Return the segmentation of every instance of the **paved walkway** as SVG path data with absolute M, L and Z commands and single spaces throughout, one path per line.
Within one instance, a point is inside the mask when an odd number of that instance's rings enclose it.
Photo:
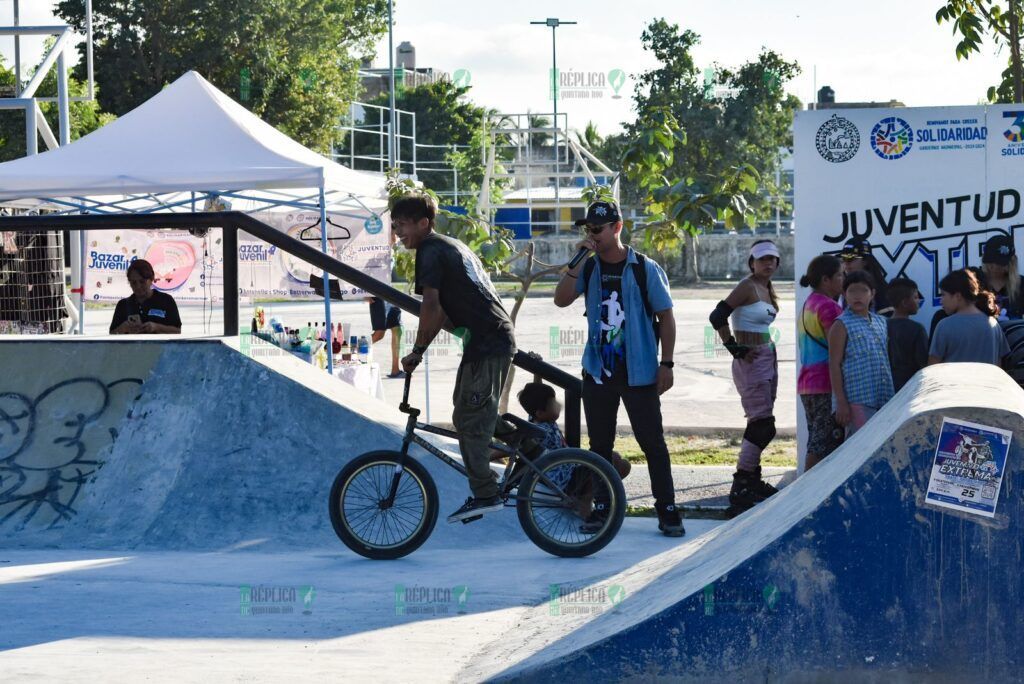
M 728 495 L 732 482 L 732 475 L 735 470 L 732 466 L 677 466 L 672 468 L 677 503 L 683 506 L 688 514 L 702 512 L 717 513 L 728 507 Z M 651 494 L 650 479 L 646 464 L 634 463 L 632 471 L 624 481 L 628 505 L 635 507 L 654 507 L 654 500 Z M 780 488 L 792 482 L 796 476 L 796 469 L 777 467 L 764 467 L 763 472 L 765 480 Z

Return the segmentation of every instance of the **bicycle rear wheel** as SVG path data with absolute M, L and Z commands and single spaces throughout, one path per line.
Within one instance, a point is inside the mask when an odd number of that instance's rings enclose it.
M 609 462 L 592 452 L 580 449 L 565 448 L 548 452 L 534 463 L 541 474 L 530 469 L 525 475 L 518 489 L 517 513 L 524 532 L 540 548 L 554 555 L 565 557 L 583 557 L 599 551 L 613 539 L 621 527 L 625 515 L 626 497 L 621 479 Z
M 414 551 L 426 541 L 435 526 L 439 509 L 436 485 L 426 468 L 412 457 L 404 457 L 398 451 L 374 451 L 358 456 L 343 467 L 332 485 L 329 502 L 331 522 L 337 535 L 350 549 L 367 558 L 384 560 L 400 558 Z M 389 506 L 384 505 L 396 474 L 399 480 L 394 502 Z

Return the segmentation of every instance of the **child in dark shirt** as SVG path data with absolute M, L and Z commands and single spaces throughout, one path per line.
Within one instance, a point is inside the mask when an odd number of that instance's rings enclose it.
M 556 398 L 554 388 L 536 380 L 526 384 L 517 396 L 522 407 L 529 417 L 530 422 L 543 429 L 547 434 L 542 444 L 547 450 L 563 448 L 568 445 L 557 423 L 561 412 L 561 405 Z M 616 452 L 612 452 L 612 463 L 621 478 L 625 478 L 631 470 L 631 465 Z
M 918 371 L 927 365 L 928 357 L 928 333 L 922 325 L 910 318 L 918 313 L 921 299 L 917 283 L 907 278 L 895 278 L 888 285 L 888 299 L 893 308 L 893 315 L 888 321 L 888 350 L 894 387 L 894 391 L 898 392 L 912 377 Z

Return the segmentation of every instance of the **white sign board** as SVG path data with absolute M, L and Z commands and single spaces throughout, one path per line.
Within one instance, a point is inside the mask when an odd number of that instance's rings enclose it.
M 825 253 L 837 254 L 850 238 L 866 239 L 887 280 L 905 276 L 916 281 L 925 300 L 916 319 L 927 328 L 940 302 L 938 283 L 948 272 L 968 266 L 980 266 L 983 242 L 998 234 L 1012 235 L 1018 252 L 1024 251 L 1024 105 L 874 109 L 830 109 L 798 112 L 794 126 L 794 173 L 795 271 L 798 280 L 813 257 Z M 810 290 L 797 288 L 796 308 L 799 312 Z

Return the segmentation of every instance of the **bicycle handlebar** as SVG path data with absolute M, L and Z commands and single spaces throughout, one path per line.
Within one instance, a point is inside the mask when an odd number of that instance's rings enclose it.
M 409 395 L 412 376 L 412 373 L 407 373 L 405 377 L 402 402 L 400 403 L 399 410 L 404 413 L 414 416 L 419 416 L 420 410 L 410 406 L 408 402 Z

